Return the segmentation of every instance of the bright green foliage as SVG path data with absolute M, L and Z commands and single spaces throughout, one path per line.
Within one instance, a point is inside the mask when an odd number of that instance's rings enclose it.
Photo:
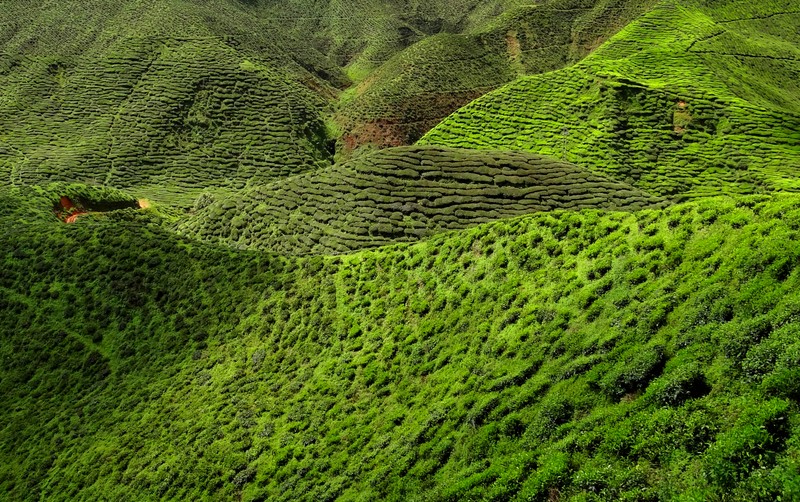
M 638 212 L 558 211 L 493 223 L 426 241 L 337 257 L 282 258 L 254 252 L 226 250 L 175 238 L 151 213 L 113 212 L 72 225 L 58 224 L 46 210 L 31 218 L 31 208 L 47 206 L 47 196 L 18 189 L 3 196 L 4 207 L 12 208 L 0 239 L 3 260 L 0 358 L 3 362 L 0 386 L 6 405 L 0 409 L 0 488 L 13 499 L 124 499 L 361 500 L 538 500 L 557 495 L 565 500 L 722 500 L 790 500 L 798 496 L 798 391 L 793 375 L 800 360 L 798 280 L 800 199 L 788 196 L 715 199 Z
M 771 190 L 796 190 L 800 155 L 800 92 L 796 77 L 800 71 L 800 42 L 796 30 L 800 16 L 792 1 L 738 2 L 710 2 L 711 7 L 694 0 L 665 1 L 628 26 L 588 58 L 570 68 L 517 81 L 478 100 L 454 114 L 423 138 L 422 143 L 476 148 L 517 149 L 559 157 L 660 195 L 700 196 L 722 193 L 750 193 Z
M 210 196 L 199 198 L 195 214 L 177 224 L 179 233 L 239 247 L 249 247 L 291 254 L 336 253 L 424 238 L 443 231 L 466 228 L 484 222 L 539 211 L 588 208 L 633 209 L 665 206 L 666 202 L 629 186 L 594 175 L 573 165 L 523 153 L 474 151 L 434 147 L 400 147 L 363 155 L 344 164 L 285 180 L 213 202 Z

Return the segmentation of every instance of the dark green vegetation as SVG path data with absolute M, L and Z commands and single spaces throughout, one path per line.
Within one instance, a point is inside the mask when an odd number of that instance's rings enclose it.
M 418 240 L 446 230 L 461 229 L 484 222 L 540 211 L 589 208 L 630 209 L 664 206 L 666 202 L 624 184 L 599 177 L 570 164 L 522 153 L 477 151 L 430 147 L 400 147 L 363 155 L 347 163 L 285 180 L 214 202 L 211 196 L 201 197 L 195 213 L 178 224 L 179 233 L 240 247 L 251 247 L 290 254 L 321 253 L 339 253 L 401 241 Z
M 584 56 L 588 49 L 587 34 L 607 9 L 621 19 L 632 18 L 638 9 L 624 9 L 609 0 L 556 2 L 552 6 L 530 7 L 529 2 L 427 1 L 329 3 L 323 7 L 309 0 L 288 4 L 215 0 L 198 5 L 183 0 L 115 1 L 17 1 L 5 2 L 0 25 L 0 179 L 16 185 L 59 180 L 116 186 L 164 203 L 188 206 L 202 189 L 236 190 L 330 164 L 336 143 L 349 148 L 364 143 L 391 145 L 412 143 L 454 109 L 525 72 L 545 71 Z M 551 46 L 552 26 L 559 28 L 557 46 Z M 615 22 L 604 28 L 608 34 L 625 23 Z M 507 8 L 510 13 L 496 22 L 496 16 Z M 575 38 L 569 35 L 571 24 L 577 25 Z M 359 83 L 342 95 L 340 89 Z M 338 100 L 342 109 L 333 116 Z
M 0 30 L 0 178 L 13 184 L 38 183 L 51 180 L 78 181 L 133 189 L 134 193 L 169 203 L 190 204 L 199 188 L 239 188 L 324 165 L 331 156 L 326 143 L 322 96 L 296 83 L 302 79 L 320 86 L 324 85 L 276 48 L 269 30 L 254 20 L 234 28 L 240 20 L 251 20 L 235 2 L 217 1 L 199 8 L 184 2 L 151 2 L 152 8 L 113 1 L 97 1 L 91 10 L 82 1 L 42 2 L 38 10 L 26 2 L 11 2 L 11 12 L 1 14 L 9 21 Z
M 800 166 L 800 0 L 332 0 L 5 0 L 0 15 L 0 496 L 9 500 L 115 500 L 750 501 L 800 500 L 800 193 Z
M 790 500 L 799 496 L 798 388 L 800 291 L 800 199 L 794 196 L 739 199 L 716 199 L 633 213 L 556 211 L 495 223 L 420 243 L 338 257 L 290 259 L 247 251 L 230 251 L 174 238 L 151 213 L 126 212 L 63 226 L 45 212 L 23 224 L 10 217 L 2 238 L 2 381 L 0 488 L 14 500 L 197 498 L 257 500 L 467 500 L 538 500 L 558 493 L 563 500 L 657 500 L 683 496 L 691 500 Z M 47 199 L 25 191 L 3 195 L 3 205 L 24 212 Z
M 382 146 L 395 146 L 414 142 L 450 113 L 486 92 L 526 74 L 547 72 L 578 61 L 653 4 L 653 0 L 555 0 L 543 3 L 523 2 L 488 22 L 461 33 L 442 33 L 412 45 L 383 64 L 342 97 L 337 119 L 346 132 L 343 138 L 345 147 L 352 148 L 367 143 Z

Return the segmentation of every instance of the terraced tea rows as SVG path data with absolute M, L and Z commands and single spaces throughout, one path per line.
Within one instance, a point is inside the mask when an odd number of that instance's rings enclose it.
M 428 2 L 425 6 L 403 0 L 381 4 L 359 0 L 332 2 L 324 8 L 309 0 L 288 5 L 212 0 L 201 5 L 183 0 L 146 0 L 139 2 L 118 2 L 111 0 L 49 2 L 9 2 L 0 15 L 0 179 L 16 184 L 66 180 L 121 187 L 166 203 L 185 205 L 202 189 L 239 189 L 247 183 L 259 184 L 326 165 L 333 153 L 325 123 L 330 99 L 350 82 L 341 67 L 351 64 L 351 75 L 367 72 L 403 48 L 436 32 L 472 29 L 504 10 L 528 1 L 480 2 L 476 0 Z
M 663 4 L 631 25 L 594 54 L 572 68 L 520 80 L 478 100 L 451 116 L 422 139 L 420 143 L 491 149 L 511 148 L 559 157 L 660 195 L 699 196 L 723 192 L 738 193 L 799 189 L 800 150 L 800 96 L 790 76 L 800 74 L 800 49 L 792 26 L 800 25 L 800 14 L 782 11 L 783 2 L 725 4 L 725 10 L 696 7 L 693 1 Z M 737 43 L 752 32 L 760 32 L 759 45 Z M 719 55 L 725 52 L 750 51 L 747 55 Z M 765 28 L 764 18 L 780 20 Z M 712 43 L 714 53 L 699 52 Z
M 470 101 L 524 74 L 541 73 L 561 68 L 580 59 L 632 20 L 647 10 L 654 2 L 650 0 L 554 0 L 538 5 L 517 6 L 479 30 L 464 34 L 444 34 L 432 37 L 413 45 L 381 66 L 360 84 L 345 95 L 337 118 L 344 132 L 344 147 L 350 149 L 368 143 L 383 147 L 413 143 L 445 117 Z
M 625 210 L 663 206 L 665 202 L 624 184 L 593 175 L 573 165 L 544 157 L 512 152 L 483 152 L 433 147 L 401 147 L 363 155 L 347 163 L 250 190 L 243 196 L 235 196 L 210 203 L 201 198 L 197 212 L 177 227 L 180 233 L 237 247 L 249 247 L 291 254 L 318 253 L 338 253 L 397 242 L 417 240 L 446 230 L 461 229 L 484 222 L 533 212 L 560 209 L 600 208 Z
M 42 202 L 26 189 L 0 191 L 5 232 L 0 233 L 0 396 L 0 490 L 12 500 L 205 500 L 279 501 L 432 500 L 546 500 L 555 492 L 564 500 L 797 500 L 800 450 L 800 197 L 794 195 L 708 199 L 633 213 L 588 210 L 540 213 L 434 237 L 425 243 L 395 246 L 338 257 L 293 258 L 187 242 L 133 210 L 131 219 L 93 219 L 73 225 L 61 225 L 49 214 L 22 222 L 16 208 Z
M 385 0 L 381 2 L 370 0 L 336 0 L 321 2 L 314 0 L 294 0 L 290 2 L 263 2 L 257 5 L 263 18 L 272 22 L 272 29 L 285 33 L 289 53 L 303 53 L 311 46 L 328 57 L 336 66 L 344 68 L 353 80 L 359 81 L 400 51 L 432 35 L 443 33 L 458 33 L 474 31 L 504 12 L 523 6 L 537 4 L 538 0 L 431 0 L 424 2 L 416 0 Z
M 468 501 L 800 501 L 800 194 L 739 195 L 800 188 L 800 0 L 4 0 L 0 12 L 0 353 L 0 497 L 11 500 Z M 578 61 L 578 65 L 515 82 L 453 114 L 415 146 L 373 148 L 410 142 L 467 100 L 520 75 L 550 71 Z
M 248 181 L 263 182 L 312 169 L 327 162 L 329 156 L 321 113 L 325 102 L 310 91 L 291 83 L 286 75 L 243 58 L 242 53 L 216 39 L 171 40 L 167 39 L 130 39 L 116 45 L 112 55 L 81 62 L 75 66 L 45 65 L 43 60 L 23 62 L 24 67 L 11 73 L 2 83 L 18 91 L 25 99 L 8 99 L 0 108 L 0 177 L 12 183 L 37 183 L 49 180 L 79 181 L 135 189 L 153 198 L 175 202 L 177 196 L 189 201 L 196 195 L 192 190 L 213 187 L 241 188 Z

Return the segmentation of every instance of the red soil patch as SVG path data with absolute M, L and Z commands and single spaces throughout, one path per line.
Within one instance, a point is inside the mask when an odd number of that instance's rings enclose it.
M 122 203 L 121 207 L 117 207 L 112 203 L 99 203 L 98 207 L 93 208 L 89 203 L 85 207 L 83 202 L 79 200 L 75 201 L 66 196 L 61 196 L 58 203 L 54 207 L 54 212 L 61 221 L 67 224 L 75 223 L 80 216 L 91 213 L 101 213 L 112 210 L 119 209 L 126 207 L 132 207 L 138 209 L 145 209 L 151 207 L 151 203 L 146 199 L 139 199 L 134 203 Z
M 64 218 L 64 223 L 70 224 L 75 222 L 78 218 L 79 217 L 85 214 L 89 213 L 85 211 L 81 212 L 77 212 L 72 214 L 65 219 Z
M 89 212 L 84 209 L 79 207 L 67 196 L 61 196 L 59 202 L 54 209 L 57 217 L 65 223 L 74 223 L 78 218 L 80 216 Z
M 411 96 L 395 105 L 392 110 L 386 112 L 387 116 L 368 121 L 354 120 L 345 125 L 347 132 L 341 137 L 346 152 L 368 144 L 383 148 L 414 144 L 421 137 L 451 113 L 485 93 L 488 89 L 471 91 L 427 93 Z
M 67 210 L 71 209 L 75 207 L 71 200 L 67 197 L 63 195 L 60 199 L 60 203 L 62 208 L 66 210 Z
M 401 146 L 407 144 L 403 128 L 405 124 L 394 123 L 388 120 L 378 120 L 361 124 L 350 133 L 344 134 L 343 139 L 347 151 L 353 150 L 362 145 L 367 144 L 375 144 L 381 148 Z

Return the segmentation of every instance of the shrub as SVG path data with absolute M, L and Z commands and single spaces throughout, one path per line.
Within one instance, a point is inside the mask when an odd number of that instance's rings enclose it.
M 685 366 L 682 366 L 674 371 L 654 381 L 648 389 L 648 393 L 657 403 L 667 406 L 676 406 L 682 404 L 687 400 L 697 398 L 707 394 L 711 390 L 707 382 L 705 376 L 697 364 L 692 363 Z
M 552 452 L 544 455 L 538 459 L 538 466 L 531 476 L 527 479 L 518 493 L 515 500 L 523 501 L 542 500 L 558 500 L 559 487 L 563 486 L 569 478 L 571 469 L 569 456 L 562 452 Z
M 767 395 L 791 399 L 800 403 L 800 368 L 794 367 L 790 368 L 781 368 L 766 376 L 762 381 L 761 388 Z
M 783 448 L 789 430 L 788 417 L 789 405 L 785 400 L 773 399 L 766 402 L 754 403 L 745 409 L 734 428 L 718 436 L 717 440 L 708 450 L 705 459 L 705 472 L 713 483 L 725 489 L 732 488 L 746 478 L 754 469 L 768 469 L 774 465 L 777 453 Z
M 618 400 L 625 395 L 645 388 L 650 381 L 660 373 L 666 360 L 663 345 L 654 345 L 637 351 L 615 366 L 601 381 L 601 386 L 607 395 Z
M 731 325 L 729 330 L 724 334 L 721 342 L 723 353 L 734 362 L 737 367 L 741 367 L 742 362 L 750 349 L 754 345 L 763 339 L 771 333 L 772 327 L 768 316 L 761 316 L 754 319 L 744 321 L 740 323 Z

